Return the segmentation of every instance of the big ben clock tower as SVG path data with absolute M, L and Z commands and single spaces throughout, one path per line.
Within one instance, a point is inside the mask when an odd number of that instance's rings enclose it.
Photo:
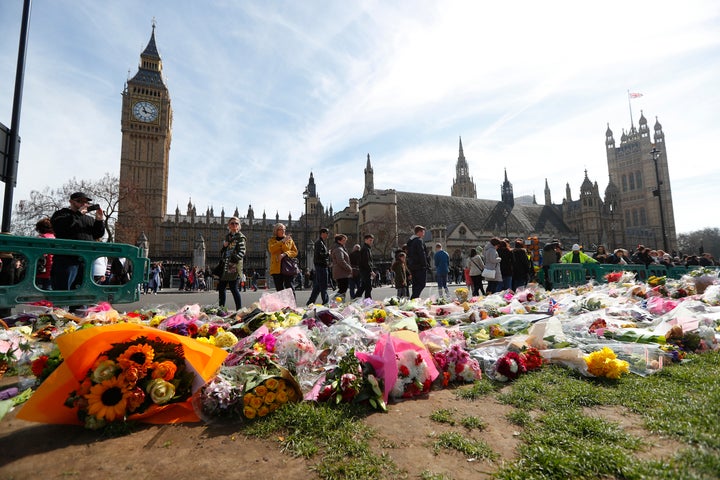
M 166 213 L 168 188 L 169 158 L 171 139 L 172 111 L 169 93 L 162 76 L 162 62 L 156 46 L 153 22 L 151 38 L 141 55 L 137 73 L 127 81 L 122 96 L 122 106 L 121 127 L 122 135 L 120 177 L 120 197 L 116 230 L 116 241 L 136 245 L 143 232 L 148 238 L 150 255 L 161 250 L 160 225 Z

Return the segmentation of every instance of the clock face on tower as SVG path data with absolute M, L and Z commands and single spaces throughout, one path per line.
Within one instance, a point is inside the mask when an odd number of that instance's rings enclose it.
M 143 122 L 152 122 L 157 118 L 158 114 L 158 110 L 157 106 L 152 103 L 145 101 L 141 101 L 134 104 L 133 109 L 133 114 L 136 119 Z

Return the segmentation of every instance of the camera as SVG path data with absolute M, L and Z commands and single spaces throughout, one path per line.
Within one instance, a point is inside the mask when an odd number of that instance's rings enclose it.
M 93 204 L 88 206 L 86 211 L 89 212 L 91 212 L 99 209 L 100 207 L 100 205 L 98 204 Z

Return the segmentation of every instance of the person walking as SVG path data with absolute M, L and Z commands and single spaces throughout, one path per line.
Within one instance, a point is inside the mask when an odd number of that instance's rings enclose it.
M 391 266 L 391 269 L 393 273 L 395 287 L 397 291 L 397 296 L 400 298 L 405 298 L 409 297 L 408 280 L 409 271 L 406 264 L 406 254 L 401 251 L 396 253 L 395 259 Z
M 293 259 L 297 257 L 298 251 L 290 233 L 286 235 L 286 229 L 285 225 L 281 223 L 277 223 L 273 229 L 273 235 L 268 241 L 268 250 L 270 254 L 270 265 L 269 272 L 272 277 L 277 291 L 281 291 L 287 288 L 292 289 L 294 296 L 293 281 L 295 275 L 294 271 L 291 275 L 284 275 L 280 266 L 283 258 L 288 257 Z
M 425 233 L 425 228 L 419 224 L 414 227 L 414 233 L 407 242 L 407 262 L 410 272 L 412 280 L 412 290 L 411 299 L 419 298 L 426 284 L 427 260 L 425 249 L 425 245 L 423 240 Z
M 357 292 L 357 296 L 364 295 L 364 298 L 372 298 L 373 279 L 374 273 L 374 263 L 371 249 L 374 241 L 374 237 L 371 233 L 364 236 L 364 243 L 360 251 L 359 269 L 361 285 L 359 291 Z
M 234 300 L 236 310 L 242 309 L 241 296 L 238 286 L 238 282 L 243 268 L 243 262 L 246 251 L 246 237 L 240 231 L 240 222 L 238 218 L 233 216 L 228 221 L 228 232 L 224 239 L 220 253 L 220 257 L 222 262 L 222 271 L 218 285 L 218 299 L 220 307 L 224 307 L 226 302 L 226 289 L 229 288 Z
M 327 291 L 328 285 L 328 278 L 329 254 L 326 242 L 329 234 L 327 228 L 321 228 L 319 232 L 319 238 L 315 241 L 314 246 L 313 262 L 314 266 L 314 274 L 313 287 L 309 298 L 306 304 L 310 305 L 314 304 L 319 294 L 321 297 L 323 304 L 328 304 L 329 298 Z
M 334 236 L 334 244 L 331 250 L 330 256 L 332 267 L 332 275 L 337 283 L 337 295 L 345 302 L 346 293 L 348 289 L 349 283 L 353 273 L 349 255 L 345 247 L 347 240 L 347 236 L 343 234 L 339 234 Z
M 484 296 L 486 293 L 483 287 L 483 280 L 482 271 L 484 270 L 485 266 L 481 256 L 477 254 L 476 249 L 471 249 L 469 253 L 468 265 L 470 278 L 472 282 L 472 297 L 476 297 L 480 292 Z
M 448 253 L 443 249 L 442 244 L 438 242 L 435 246 L 434 262 L 436 271 L 436 275 L 438 290 L 438 294 L 441 298 L 444 295 L 446 299 L 450 297 L 448 286 L 448 276 L 450 268 L 450 258 Z

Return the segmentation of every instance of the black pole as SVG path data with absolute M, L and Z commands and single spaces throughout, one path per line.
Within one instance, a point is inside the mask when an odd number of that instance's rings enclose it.
M 17 178 L 17 167 L 19 160 L 19 124 L 22 101 L 22 94 L 24 78 L 24 67 L 26 55 L 27 40 L 31 5 L 31 0 L 24 0 L 17 63 L 11 123 L 10 130 L 7 162 L 3 210 L 2 226 L 1 232 L 10 232 L 12 211 L 13 193 Z
M 654 146 L 650 153 L 654 162 L 654 166 L 656 175 L 657 189 L 653 193 L 653 195 L 658 197 L 659 205 L 659 209 L 660 217 L 664 251 L 668 252 L 667 234 L 666 233 L 664 213 L 662 198 L 661 193 L 661 188 L 662 182 L 660 178 L 660 174 L 658 165 L 658 161 L 660 152 Z

